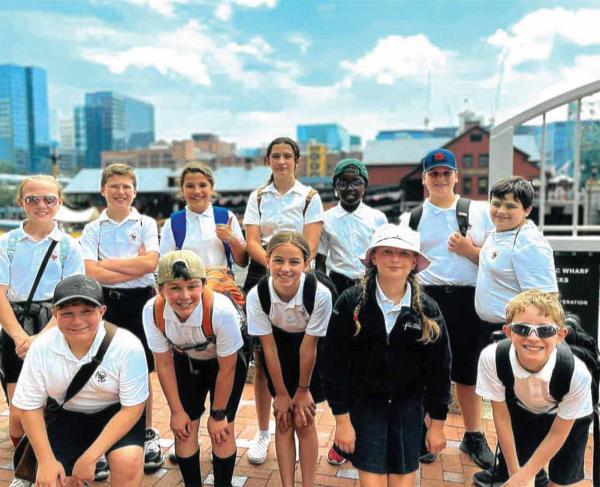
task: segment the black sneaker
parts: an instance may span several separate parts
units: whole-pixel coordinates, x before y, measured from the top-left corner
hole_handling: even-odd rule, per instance
[[[479,487],[501,487],[508,479],[508,473],[500,471],[500,469],[491,468],[486,470],[474,473],[472,478],[473,480],[473,484]],[[542,470],[536,475],[535,482],[535,487],[547,487],[549,482],[548,476],[544,470]]]
[[[494,464],[494,454],[489,447],[484,434],[481,432],[465,432],[463,439],[459,446],[460,450],[465,453],[480,467],[484,469],[491,469]]]
[[[429,464],[434,463],[437,457],[435,453],[430,453],[429,452],[422,454],[419,458],[419,462],[425,464]]]
[[[109,466],[105,455],[102,455],[97,462],[94,477],[94,481],[101,481],[107,479],[110,473]]]

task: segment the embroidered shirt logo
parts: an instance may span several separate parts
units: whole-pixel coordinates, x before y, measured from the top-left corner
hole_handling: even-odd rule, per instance
[[[105,382],[107,379],[107,374],[102,370],[97,370],[95,374],[95,378],[96,382],[100,383],[100,384]]]
[[[129,237],[131,241],[135,242],[137,239],[137,234],[133,232],[131,233],[130,233]]]
[[[411,329],[421,330],[421,324],[418,322],[405,322],[403,326],[404,330]]]
[[[490,258],[493,260],[497,258],[499,254],[500,253],[496,250],[493,250],[490,255]]]

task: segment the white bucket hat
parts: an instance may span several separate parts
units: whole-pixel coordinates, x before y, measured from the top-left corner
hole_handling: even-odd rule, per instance
[[[375,248],[384,246],[407,250],[417,253],[417,259],[416,272],[419,272],[427,268],[431,262],[420,250],[420,237],[418,232],[414,231],[406,225],[384,224],[376,229],[372,236],[370,244],[361,260],[366,265],[370,265],[371,261],[372,253]]]

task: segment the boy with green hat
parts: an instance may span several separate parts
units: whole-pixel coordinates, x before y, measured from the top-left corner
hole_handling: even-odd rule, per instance
[[[340,202],[325,212],[324,221],[316,262],[317,267],[323,271],[327,270],[340,295],[346,289],[355,285],[364,273],[364,266],[360,260],[368,246],[372,235],[376,228],[388,222],[387,217],[380,211],[370,207],[362,201],[368,185],[368,172],[364,163],[358,159],[348,158],[340,161],[334,169],[333,182],[334,193]],[[346,461],[331,448],[327,460],[332,466],[341,464]]]

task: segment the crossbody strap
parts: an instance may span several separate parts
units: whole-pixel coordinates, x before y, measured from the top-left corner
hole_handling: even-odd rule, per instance
[[[102,361],[105,354],[118,328],[113,324],[109,322],[105,322],[105,327],[106,333],[101,343],[97,352],[90,362],[83,365],[74,376],[68,388],[63,405],[75,396],[80,391],[90,378]]]
[[[43,259],[39,269],[33,283],[28,297],[24,307],[26,315],[28,313],[36,291],[39,285],[42,276],[47,265],[49,259],[52,253],[58,242],[56,240],[52,240]]]

